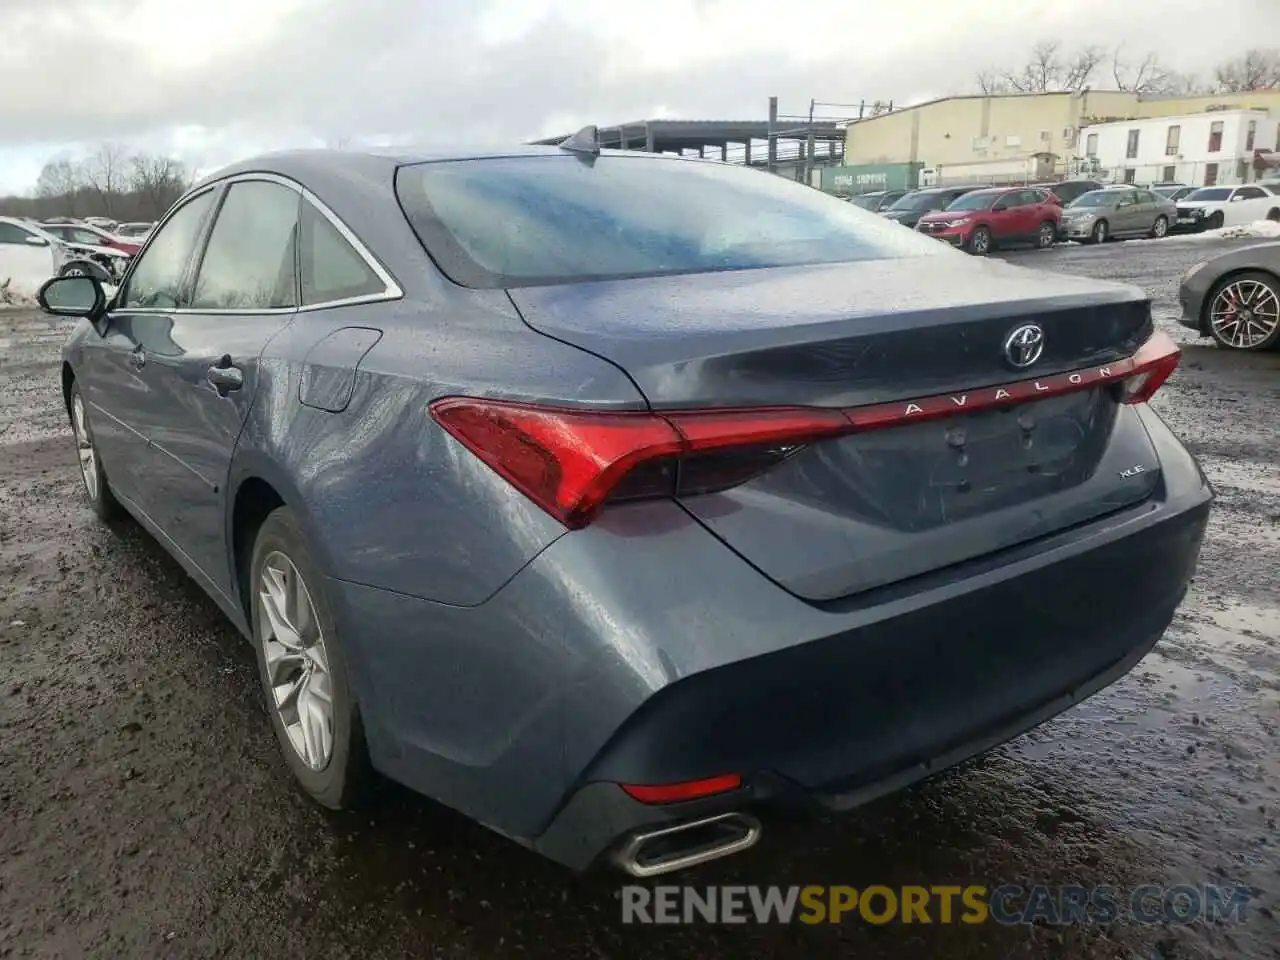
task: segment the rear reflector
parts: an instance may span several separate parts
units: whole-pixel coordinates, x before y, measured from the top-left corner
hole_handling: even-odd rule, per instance
[[[585,527],[606,501],[695,495],[731,488],[759,475],[810,443],[844,435],[1013,405],[1114,383],[1122,403],[1145,403],[1175,370],[1180,354],[1177,345],[1164,333],[1156,333],[1131,357],[1104,365],[968,391],[845,409],[806,407],[687,410],[664,412],[604,412],[464,397],[445,397],[430,404],[432,418],[476,456],[568,527]]]
[[[644,785],[622,784],[622,789],[634,799],[644,803],[653,804],[669,803],[690,800],[722,793],[737,789],[742,785],[741,775],[735,774],[727,774],[706,779],[661,785]]]

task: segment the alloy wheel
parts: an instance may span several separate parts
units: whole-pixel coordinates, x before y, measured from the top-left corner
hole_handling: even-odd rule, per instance
[[[1106,220],[1099,220],[1096,224],[1092,232],[1094,243],[1102,243],[1106,241],[1108,234],[1108,226]]]
[[[1045,223],[1041,225],[1039,237],[1039,245],[1043,250],[1053,246],[1056,238],[1056,230],[1052,224]]]
[[[1280,325],[1280,296],[1274,288],[1261,280],[1241,279],[1227,285],[1215,296],[1210,313],[1210,323],[1216,338],[1225,345],[1238,349],[1258,349],[1272,339]]]
[[[988,252],[990,244],[990,234],[985,228],[979,227],[973,234],[971,240],[971,247],[974,254],[984,254]]]
[[[1153,236],[1158,239],[1166,236],[1168,229],[1168,222],[1166,218],[1162,216],[1157,218],[1153,227]]]
[[[306,766],[317,771],[324,769],[332,758],[334,741],[333,685],[324,638],[309,589],[293,562],[282,552],[274,551],[265,558],[261,569],[259,590],[261,643],[274,709],[293,749]]]
[[[77,266],[72,266],[63,271],[63,276],[70,277],[83,277],[88,275],[86,270]]]
[[[76,393],[72,400],[72,422],[82,476],[89,498],[95,502],[98,498],[98,476],[96,451],[88,428],[84,403],[80,394]]]

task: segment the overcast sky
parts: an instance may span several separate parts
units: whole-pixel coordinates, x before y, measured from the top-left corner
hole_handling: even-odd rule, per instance
[[[1255,44],[1280,41],[1280,0],[1153,0],[1131,3],[1085,0],[1047,4],[1026,0],[806,0],[643,0],[0,0],[0,193],[30,190],[43,162],[56,155],[81,156],[106,139],[137,150],[172,152],[204,173],[257,150],[331,143],[508,143],[563,132],[593,121],[605,124],[656,116],[713,119],[764,119],[771,93],[787,114],[806,112],[810,98],[838,102],[891,98],[901,102],[972,91],[974,73],[983,66],[1014,66],[1037,39],[1124,46],[1135,55],[1155,48],[1169,68],[1201,72]]]

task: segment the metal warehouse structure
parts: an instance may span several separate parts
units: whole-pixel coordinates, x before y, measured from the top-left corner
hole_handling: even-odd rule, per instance
[[[846,139],[844,120],[779,117],[775,97],[770,100],[770,120],[758,121],[648,119],[597,128],[597,141],[602,148],[696,155],[763,168],[809,182],[814,168],[841,163]],[[571,135],[567,133],[534,141],[542,145],[558,145]]]

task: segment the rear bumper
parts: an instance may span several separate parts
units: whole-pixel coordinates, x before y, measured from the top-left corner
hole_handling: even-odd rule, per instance
[[[1195,567],[1212,493],[1194,460],[1150,410],[1139,410],[1161,460],[1161,484],[1154,498],[1132,509],[1047,538],[846,601],[809,604],[774,586],[671,501],[609,510],[592,526],[559,539],[483,606],[450,607],[334,581],[340,630],[357,640],[353,666],[375,764],[384,772],[570,867],[585,868],[636,829],[764,804],[845,810],[925,777],[1033,727],[1121,676],[1154,645],[1170,622]],[[741,773],[744,788],[698,802],[653,806],[631,800],[618,783],[663,784]]]

